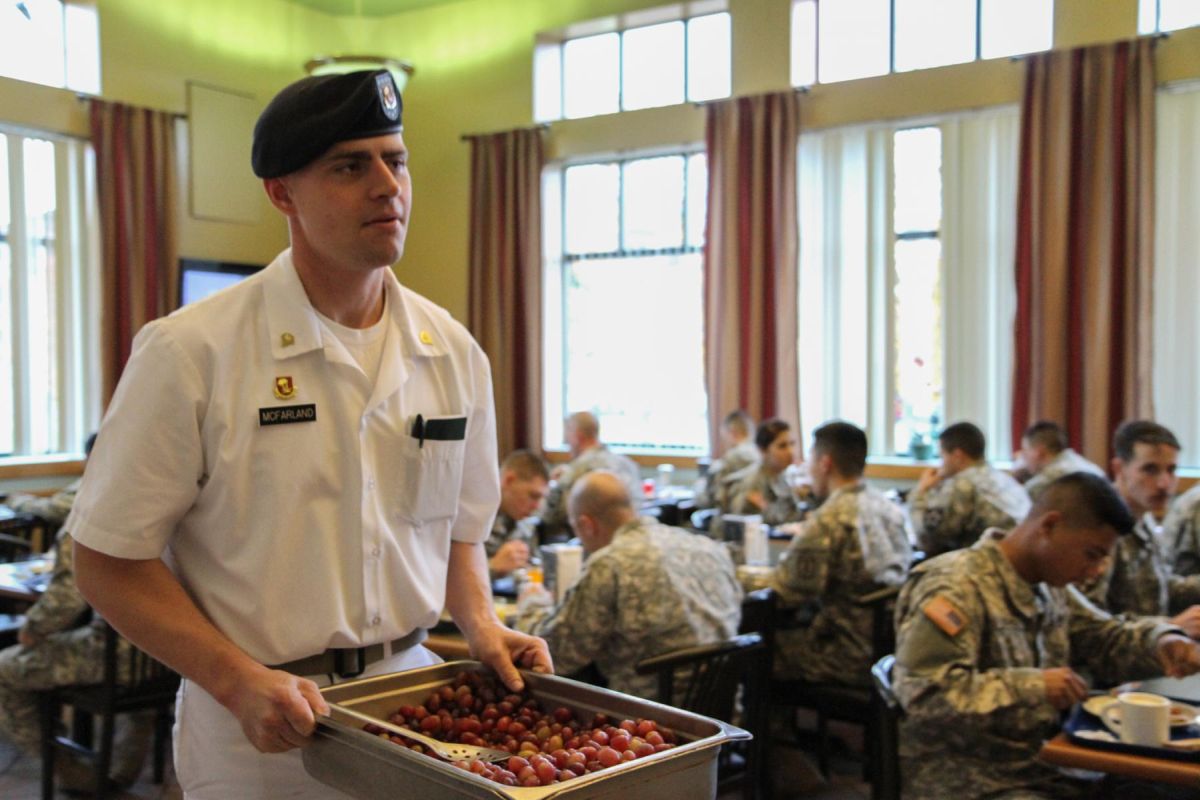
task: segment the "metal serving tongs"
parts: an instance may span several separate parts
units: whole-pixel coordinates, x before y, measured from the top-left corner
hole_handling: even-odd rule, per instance
[[[407,739],[421,743],[438,756],[449,761],[468,760],[476,759],[487,762],[497,762],[509,759],[513,754],[506,751],[486,747],[457,743],[443,742],[422,734],[335,703],[329,703],[330,708],[357,720],[374,725],[388,732]]]

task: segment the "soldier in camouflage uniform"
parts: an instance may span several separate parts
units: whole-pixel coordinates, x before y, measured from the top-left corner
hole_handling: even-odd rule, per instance
[[[490,575],[493,579],[506,575],[528,563],[531,547],[536,535],[536,518],[532,517],[548,492],[549,472],[542,458],[528,450],[516,450],[504,459],[500,469],[500,507],[489,537],[484,543]]]
[[[1025,520],[1012,533],[990,530],[972,547],[929,560],[914,568],[899,598],[897,609],[898,639],[893,684],[906,715],[901,724],[900,749],[905,796],[925,800],[987,798],[1065,798],[1079,795],[1083,784],[1036,760],[1041,744],[1061,730],[1061,712],[1087,696],[1088,686],[1070,667],[1084,661],[1097,681],[1106,684],[1163,673],[1180,676],[1200,671],[1200,647],[1160,619],[1117,620],[1094,607],[1068,584],[1096,574],[1118,536],[1133,527],[1132,517],[1105,479],[1074,473],[1048,487]]]
[[[1200,636],[1200,576],[1184,577],[1172,574],[1169,548],[1157,521],[1166,511],[1177,484],[1176,471],[1180,447],[1176,438],[1168,429],[1154,422],[1141,420],[1124,423],[1114,434],[1113,447],[1115,455],[1112,464],[1116,489],[1137,519],[1133,535],[1121,538],[1103,574],[1080,587],[1092,602],[1113,614],[1138,616],[1176,614],[1172,621],[1194,637]]]
[[[101,682],[104,668],[104,623],[98,618],[88,622],[89,606],[76,589],[73,565],[73,541],[65,529],[57,536],[55,564],[47,590],[26,613],[26,621],[18,637],[19,643],[0,652],[0,733],[32,756],[40,754],[39,692],[60,686]],[[114,754],[114,780],[126,785],[133,782],[140,770],[150,732],[149,717],[140,717],[130,722],[130,729],[120,733],[120,743]],[[123,638],[118,642],[122,654],[129,648],[128,643]]]
[[[560,533],[568,527],[566,501],[575,482],[584,475],[595,470],[606,470],[618,475],[624,480],[630,496],[636,502],[642,495],[640,472],[636,464],[629,458],[612,452],[599,441],[599,423],[596,417],[588,412],[577,412],[568,418],[565,425],[565,436],[573,460],[555,472],[554,480],[539,515],[544,528],[550,535]]]
[[[774,673],[779,678],[869,686],[872,654],[872,610],[854,604],[855,597],[885,586],[900,586],[907,574],[911,553],[910,535],[903,510],[861,480],[867,453],[866,433],[846,422],[833,422],[816,429],[808,466],[816,496],[825,498],[823,504],[803,522],[801,530],[793,539],[772,576],[772,583],[785,605],[813,605],[818,609],[807,627],[778,630]]]
[[[1077,453],[1068,446],[1067,434],[1057,423],[1043,420],[1030,425],[1022,434],[1022,445],[1017,460],[1032,476],[1024,482],[1024,486],[1031,499],[1035,501],[1044,488],[1058,478],[1073,472],[1085,472],[1104,477],[1104,470]]]
[[[696,508],[715,508],[728,512],[731,499],[730,490],[733,484],[730,477],[756,466],[760,460],[760,453],[751,434],[754,429],[753,419],[744,411],[738,409],[726,416],[721,425],[721,436],[727,446],[722,456],[711,463],[704,477],[704,486],[695,499]]]
[[[1007,529],[1015,525],[1030,509],[1030,499],[1024,488],[1009,475],[991,467],[984,461],[986,442],[982,430],[969,422],[960,422],[945,429],[939,436],[942,464],[940,469],[929,469],[921,478],[909,499],[909,510],[919,547],[930,557],[948,551],[971,546],[987,528]]]
[[[1200,484],[1196,484],[1173,502],[1163,523],[1162,538],[1168,550],[1167,554],[1172,563],[1174,575],[1189,576],[1200,573]]]
[[[560,605],[552,608],[549,593],[539,587],[522,593],[515,628],[543,637],[548,644],[558,673],[569,674],[594,664],[612,689],[651,699],[656,698],[656,677],[635,675],[635,665],[642,659],[683,648],[725,640],[737,634],[743,593],[731,559],[724,547],[703,535],[691,533],[637,516],[622,480],[611,472],[595,471],[582,478],[573,488],[569,504],[572,527],[580,538],[588,559]]]
[[[761,423],[756,431],[755,442],[761,454],[761,462],[730,476],[732,500],[728,510],[734,514],[761,515],[765,524],[774,526],[801,520],[806,512],[807,506],[791,486],[787,477],[787,468],[793,464],[796,442],[786,421],[776,418]]]

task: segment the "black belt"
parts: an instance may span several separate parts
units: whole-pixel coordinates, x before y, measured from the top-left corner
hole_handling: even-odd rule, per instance
[[[379,643],[357,648],[332,648],[320,653],[268,668],[290,672],[298,676],[325,674],[332,674],[344,678],[351,678],[359,675],[370,665],[385,657],[385,643]],[[426,639],[426,630],[419,628],[405,636],[390,642],[391,653],[395,654],[418,644]]]

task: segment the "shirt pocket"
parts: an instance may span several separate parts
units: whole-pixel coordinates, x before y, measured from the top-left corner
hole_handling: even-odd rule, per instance
[[[465,439],[421,439],[410,434],[402,437],[401,454],[403,465],[401,486],[397,487],[401,516],[415,522],[433,521],[453,517],[456,513],[461,490],[466,444]],[[427,425],[438,420],[426,420]]]

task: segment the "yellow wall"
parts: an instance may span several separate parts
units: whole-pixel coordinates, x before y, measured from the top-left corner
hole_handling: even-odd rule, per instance
[[[651,0],[465,0],[388,17],[363,20],[330,17],[283,0],[99,0],[104,97],[179,112],[186,111],[186,81],[192,80],[254,95],[262,104],[282,86],[301,75],[301,64],[314,53],[358,50],[405,58],[416,64],[417,73],[405,94],[406,137],[413,152],[415,214],[406,255],[398,270],[403,281],[465,318],[467,291],[469,149],[459,135],[531,125],[532,48],[535,34],[575,22],[661,4]],[[802,102],[802,126],[809,128],[923,115],[1019,101],[1023,71],[1021,61],[996,60],[814,87]],[[549,133],[549,152],[556,158],[699,142],[703,134],[703,111],[691,105],[555,123]],[[733,15],[734,91],[739,95],[787,88],[790,0],[728,0]],[[182,255],[265,263],[286,243],[286,228],[264,199],[260,223],[244,225],[184,219],[181,234]],[[86,136],[85,106],[67,92],[0,78],[0,122]],[[1056,0],[1055,46],[1068,47],[1135,36],[1137,0]],[[1200,76],[1200,28],[1175,33],[1159,45],[1159,78],[1166,81]]]

